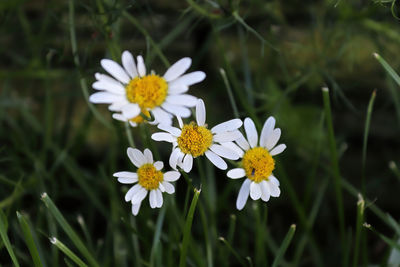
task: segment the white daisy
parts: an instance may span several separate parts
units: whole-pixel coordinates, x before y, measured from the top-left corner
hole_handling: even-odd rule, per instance
[[[164,165],[162,161],[158,161],[154,162],[152,153],[149,149],[145,149],[143,153],[137,149],[129,148],[127,150],[128,157],[131,161],[138,169],[136,173],[127,171],[118,172],[113,174],[114,177],[118,177],[118,181],[123,184],[131,184],[138,183],[129,189],[125,196],[125,201],[130,201],[132,204],[132,212],[135,217],[138,213],[142,202],[149,192],[149,202],[151,208],[160,208],[163,203],[162,191],[172,195],[175,191],[174,186],[170,183],[175,181],[180,177],[180,173],[177,171],[170,171],[163,173],[161,170]]]
[[[91,87],[101,91],[91,95],[89,99],[92,103],[101,103],[110,104],[109,111],[119,112],[113,115],[113,118],[121,120],[131,120],[134,126],[143,121],[140,113],[147,115],[151,112],[156,121],[171,125],[173,115],[181,116],[185,118],[191,115],[190,107],[194,107],[198,98],[184,93],[188,91],[189,86],[201,82],[205,77],[205,73],[200,71],[183,74],[191,67],[192,60],[187,57],[181,59],[171,66],[162,77],[153,73],[146,74],[146,67],[142,56],[137,56],[137,64],[129,51],[122,52],[122,67],[114,61],[109,59],[101,59],[101,65],[110,75],[95,73],[96,80]]]
[[[245,206],[249,195],[254,200],[261,199],[266,202],[272,197],[279,197],[280,193],[279,182],[272,172],[275,167],[275,163],[273,156],[278,155],[286,149],[286,144],[281,144],[276,146],[279,140],[281,133],[281,129],[275,128],[275,119],[271,116],[266,121],[262,129],[258,146],[258,134],[253,121],[249,118],[244,119],[244,127],[247,137],[247,141],[242,134],[235,142],[241,147],[239,148],[234,142],[227,142],[222,145],[236,151],[242,159],[240,168],[231,169],[227,174],[228,178],[237,179],[247,176],[240,189],[236,204],[237,209],[240,210]]]
[[[227,164],[221,157],[233,160],[239,159],[239,155],[231,149],[221,145],[221,143],[234,141],[242,135],[237,129],[241,127],[243,123],[240,119],[234,119],[217,125],[209,130],[205,124],[206,118],[206,112],[203,100],[199,99],[196,105],[196,122],[192,122],[188,124],[184,124],[178,115],[177,118],[179,123],[180,129],[163,123],[158,124],[159,129],[166,131],[152,134],[152,139],[156,141],[165,141],[170,142],[174,145],[169,160],[170,166],[175,170],[177,165],[182,168],[185,172],[189,172],[192,168],[193,162],[193,158],[204,155],[217,167],[223,170],[227,169]]]

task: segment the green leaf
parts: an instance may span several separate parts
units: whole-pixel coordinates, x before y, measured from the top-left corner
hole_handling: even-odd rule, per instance
[[[272,265],[272,267],[273,267],[279,266],[281,259],[282,261],[283,256],[287,249],[289,245],[290,244],[296,229],[296,225],[294,224],[292,224],[289,229],[280,247]]]
[[[6,216],[0,208],[0,235],[7,250],[12,260],[13,264],[17,267],[19,267],[19,264],[17,259],[12,248],[10,241],[7,235],[7,218]]]
[[[74,262],[79,266],[82,267],[88,267],[88,265],[86,264],[74,253],[66,246],[60,241],[57,238],[53,237],[51,239],[50,237],[50,242],[63,252],[66,255]]]

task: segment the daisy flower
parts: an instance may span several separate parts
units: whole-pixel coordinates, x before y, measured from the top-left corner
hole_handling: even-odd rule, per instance
[[[170,171],[163,173],[161,170],[164,165],[162,161],[158,161],[154,162],[152,153],[149,149],[145,149],[143,153],[137,149],[129,148],[127,150],[127,154],[132,163],[138,168],[137,172],[122,171],[113,174],[114,177],[118,177],[118,181],[123,184],[135,184],[127,192],[125,196],[125,201],[130,201],[132,205],[132,212],[135,217],[138,213],[142,202],[149,192],[149,202],[151,208],[160,208],[163,203],[162,191],[172,195],[175,191],[174,186],[170,183],[175,181],[180,177],[180,173],[177,171]]]
[[[242,167],[229,170],[227,174],[228,178],[237,179],[247,176],[240,189],[236,204],[237,209],[240,210],[245,206],[249,195],[254,200],[261,199],[266,202],[272,197],[279,197],[280,193],[279,182],[277,178],[272,173],[275,167],[275,161],[272,156],[278,155],[286,149],[286,144],[281,144],[276,146],[279,140],[281,133],[281,129],[275,128],[275,118],[269,117],[264,124],[258,146],[258,134],[253,121],[249,118],[244,119],[244,127],[247,137],[247,141],[243,135],[235,141],[240,147],[240,148],[233,142],[224,143],[223,145],[237,152],[242,159],[240,166]]]
[[[178,115],[177,118],[179,123],[180,129],[163,123],[158,124],[159,129],[166,131],[152,134],[152,139],[156,141],[165,141],[170,142],[174,145],[169,160],[170,166],[175,170],[177,165],[182,168],[186,173],[191,171],[193,163],[193,158],[204,155],[218,168],[223,170],[227,169],[227,164],[221,157],[233,160],[240,159],[235,151],[219,144],[225,142],[231,142],[239,138],[241,134],[237,129],[241,127],[243,123],[240,119],[235,119],[216,125],[210,131],[205,123],[206,119],[206,112],[203,100],[199,99],[196,105],[196,122],[192,122],[188,124],[184,124]]]
[[[192,60],[187,57],[181,59],[174,64],[167,70],[163,76],[158,75],[153,72],[146,73],[146,67],[142,56],[138,56],[136,62],[130,52],[124,51],[122,54],[122,66],[110,59],[101,59],[101,65],[111,76],[99,73],[95,73],[96,81],[92,86],[95,90],[101,90],[91,95],[89,99],[91,103],[101,103],[110,104],[109,111],[119,112],[112,116],[120,120],[129,120],[133,122],[132,126],[142,122],[141,112],[147,116],[152,113],[156,121],[171,124],[173,115],[177,115],[185,118],[190,116],[191,112],[189,108],[195,106],[197,98],[184,93],[188,91],[189,86],[201,82],[205,77],[205,73],[200,71],[183,74],[191,67]]]

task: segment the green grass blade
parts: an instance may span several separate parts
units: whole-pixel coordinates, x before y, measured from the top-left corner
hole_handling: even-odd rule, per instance
[[[326,88],[322,88],[323,100],[327,126],[328,130],[328,138],[330,147],[331,161],[332,166],[333,170],[333,177],[335,189],[336,198],[338,213],[339,226],[340,230],[340,234],[342,245],[342,247],[345,247],[345,228],[344,215],[342,194],[341,185],[341,179],[339,167],[337,150],[335,138],[334,133],[330,102],[329,89],[325,87]]]
[[[397,249],[399,252],[400,250],[400,244],[397,243],[391,239],[377,231],[369,224],[365,223],[364,222],[363,226],[368,229],[375,233],[376,234],[386,243],[392,248]]]
[[[39,252],[33,237],[32,232],[32,231],[28,222],[28,218],[24,215],[17,211],[16,214],[25,239],[26,244],[28,248],[32,258],[34,266],[39,267],[45,266],[46,265],[42,263],[40,259]]]
[[[389,167],[390,169],[395,175],[399,181],[400,183],[400,171],[397,166],[395,162],[394,161],[390,161],[389,163]]]
[[[7,224],[6,220],[6,216],[0,208],[0,235],[7,250],[12,260],[13,264],[17,267],[19,267],[20,266],[12,248],[10,241],[7,235],[7,229],[6,224]]]
[[[294,224],[292,224],[289,229],[279,249],[276,257],[275,258],[273,264],[272,262],[272,267],[274,267],[279,266],[284,254],[286,251],[291,241],[296,230],[296,225]]]
[[[239,118],[239,114],[236,102],[233,95],[231,86],[230,86],[226,73],[224,69],[220,68],[220,73],[222,77],[227,90],[228,95],[230,102],[232,106],[233,112],[235,118]]]
[[[365,177],[365,172],[367,148],[367,144],[371,118],[374,102],[376,95],[376,90],[374,90],[372,94],[368,105],[367,112],[364,134],[362,152],[362,192],[364,196],[366,194]]]
[[[159,214],[157,220],[153,242],[151,250],[150,262],[150,266],[156,266],[155,263],[155,259],[158,254],[159,256],[159,251],[158,251],[160,247],[160,239],[162,231],[162,227],[164,222],[166,210],[167,206],[166,208],[167,203],[164,203],[164,205]]]
[[[356,232],[354,250],[353,261],[353,265],[354,267],[358,266],[359,256],[360,245],[363,228],[362,226],[364,222],[364,218],[365,202],[361,194],[360,193],[359,198],[359,199],[357,203],[357,211],[356,228]]]
[[[246,266],[246,262],[243,259],[239,254],[231,245],[225,238],[221,237],[219,237],[219,240],[226,245],[226,246],[231,253],[235,256],[238,261],[242,266]]]
[[[400,77],[393,69],[379,54],[375,53],[373,55],[388,73],[394,80],[400,87]]]
[[[86,264],[74,253],[66,246],[60,241],[57,238],[53,237],[51,239],[50,237],[50,242],[63,252],[66,255],[74,262],[79,266],[82,267],[88,267],[88,265]]]
[[[198,200],[201,190],[195,189],[194,190],[194,195],[189,209],[184,228],[182,243],[181,254],[180,253],[179,267],[183,267],[186,266],[186,257],[189,244],[190,237],[191,235],[191,231],[194,214]]]
[[[89,263],[90,265],[95,266],[99,266],[99,265],[76,233],[68,223],[51,199],[47,194],[48,193],[43,193],[41,197],[41,199],[44,203],[50,212],[54,217],[57,221],[58,223],[68,236],[77,248],[79,250]]]

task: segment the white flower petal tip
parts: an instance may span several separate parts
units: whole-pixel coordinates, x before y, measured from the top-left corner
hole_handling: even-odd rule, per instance
[[[261,188],[259,183],[252,182],[250,185],[250,197],[254,200],[259,200],[257,199],[261,198],[262,192],[261,193]]]
[[[246,174],[244,169],[240,168],[234,168],[236,169],[232,169],[227,172],[227,176],[232,179],[236,179],[244,177]]]
[[[286,145],[285,144],[281,144],[277,146],[270,151],[270,155],[273,156],[277,155],[281,153],[286,149]]]
[[[216,134],[224,132],[237,130],[239,128],[243,125],[243,122],[239,119],[233,119],[217,125],[212,128],[211,127],[211,132]]]
[[[246,118],[244,121],[244,126],[248,141],[251,147],[253,148],[257,146],[258,138],[258,134],[254,123],[250,118]]]
[[[203,126],[205,124],[206,118],[206,113],[204,101],[202,99],[198,99],[196,105],[196,119],[197,123],[199,126]]]
[[[222,170],[226,170],[227,169],[227,165],[225,161],[219,156],[213,152],[209,150],[205,152],[206,157],[218,168]]]
[[[242,210],[244,207],[246,203],[249,196],[250,191],[250,187],[251,181],[248,179],[246,179],[243,183],[239,191],[238,197],[236,203],[236,207],[238,210]]]
[[[180,178],[181,174],[177,171],[169,171],[165,173],[164,174],[164,180],[168,182],[172,182],[176,181]]]
[[[192,61],[191,58],[187,57],[181,59],[172,65],[166,72],[163,77],[168,82],[175,80],[188,70],[191,65]]]
[[[125,70],[131,78],[136,78],[134,77],[138,76],[137,67],[135,63],[134,59],[132,55],[129,51],[124,51],[121,58],[122,60],[122,64]]]
[[[125,84],[129,83],[130,79],[129,77],[123,68],[117,63],[112,60],[108,59],[102,59],[101,62],[100,61],[102,67],[110,74],[118,80]]]

